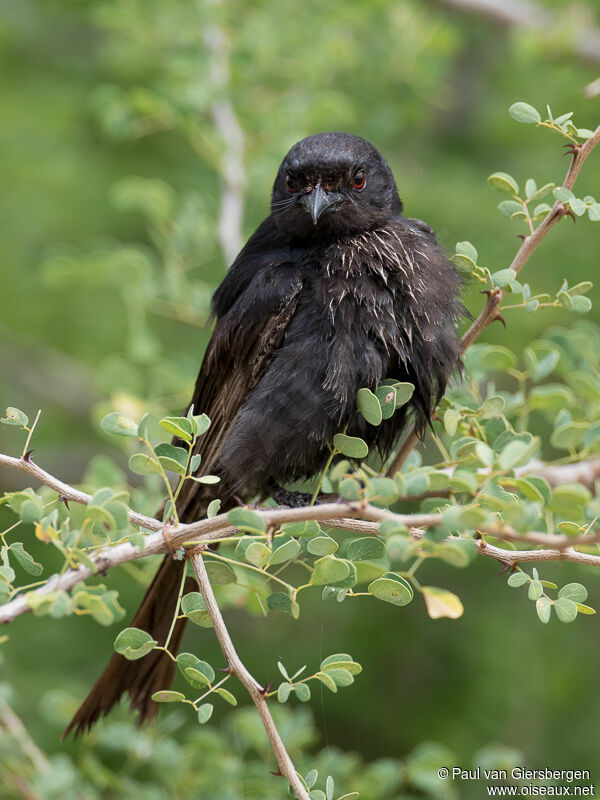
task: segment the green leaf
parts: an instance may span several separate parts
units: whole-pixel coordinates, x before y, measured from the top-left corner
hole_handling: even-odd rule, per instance
[[[264,543],[254,541],[245,549],[245,559],[254,566],[261,567],[266,564],[272,554],[271,551]]]
[[[281,527],[282,532],[290,536],[312,538],[321,532],[321,528],[316,520],[305,520],[305,521],[289,523],[284,523]]]
[[[323,659],[320,665],[320,669],[324,669],[328,665],[341,662],[353,662],[353,659],[351,655],[347,653],[335,653]]]
[[[352,501],[361,499],[361,487],[359,482],[354,478],[348,477],[341,480],[338,488],[340,496],[343,499]]]
[[[375,395],[379,402],[382,415],[382,419],[390,419],[397,407],[396,396],[396,391],[394,385],[381,385],[376,390]]]
[[[462,241],[456,243],[455,250],[456,254],[465,256],[471,260],[475,264],[477,263],[478,255],[477,249],[475,247],[470,241]]]
[[[498,271],[492,274],[492,280],[495,285],[502,288],[506,286],[516,277],[516,273],[514,269],[506,268]]]
[[[592,301],[588,297],[582,296],[573,296],[572,299],[572,306],[573,310],[577,313],[587,313],[591,310],[592,306]]]
[[[337,685],[331,676],[326,672],[318,672],[315,677],[328,688],[331,692],[337,693]]]
[[[554,414],[562,408],[571,406],[576,402],[572,392],[566,387],[560,384],[546,384],[546,385],[534,387],[531,391],[529,397],[531,409],[547,412]]]
[[[511,351],[504,347],[498,345],[476,344],[471,346],[465,355],[465,362],[469,370],[475,369],[483,372],[494,371],[506,372],[512,367],[516,365],[517,359]]]
[[[216,499],[211,501],[207,509],[207,518],[211,518],[217,515],[219,512],[221,504],[221,499]]]
[[[152,638],[150,634],[145,631],[133,627],[129,627],[120,632],[114,643],[114,650],[129,660],[135,660],[141,658],[146,655],[154,649],[158,642]]]
[[[580,603],[576,603],[577,611],[582,614],[587,615],[591,615],[596,614],[596,610],[591,607]]]
[[[23,543],[19,542],[13,542],[8,549],[10,551],[14,554],[15,558],[22,568],[29,574],[35,576],[41,575],[43,571],[42,565],[35,561],[31,555],[24,549]]]
[[[238,702],[236,697],[229,691],[223,687],[215,688],[215,693],[221,697],[228,703],[233,706],[236,706]]]
[[[521,123],[533,124],[541,122],[541,116],[535,107],[527,103],[519,101],[512,104],[509,109],[509,113],[512,118]]]
[[[298,699],[302,702],[309,702],[311,694],[309,686],[305,683],[299,683],[294,686],[294,691]]]
[[[501,214],[508,217],[511,217],[515,214],[520,214],[524,215],[524,210],[522,204],[517,201],[513,200],[507,200],[499,203],[498,207],[497,207]]]
[[[240,507],[235,508],[228,512],[227,516],[230,523],[235,527],[241,530],[247,531],[251,533],[266,533],[267,527],[263,518],[255,512],[247,508]]]
[[[220,477],[215,475],[205,475],[201,476],[192,476],[192,480],[200,484],[207,485],[212,485],[216,484],[220,482]]]
[[[575,196],[572,191],[565,187],[561,186],[557,187],[553,190],[553,195],[555,199],[561,202],[568,202],[576,197]]]
[[[346,555],[349,560],[354,561],[361,561],[381,559],[385,556],[386,550],[384,542],[374,536],[368,536],[352,540],[349,544]]]
[[[542,596],[543,592],[543,587],[541,582],[538,578],[538,580],[533,580],[529,583],[528,592],[528,598],[533,601],[537,600]]]
[[[530,582],[530,577],[528,574],[521,571],[517,571],[510,575],[507,582],[509,586],[514,587],[519,587],[525,584]]]
[[[281,683],[278,688],[277,694],[277,698],[280,703],[285,703],[288,699],[291,693],[292,687],[290,683],[286,681]]]
[[[193,430],[196,436],[201,436],[209,429],[211,422],[209,418],[206,414],[199,414],[201,415],[192,416],[192,420]]]
[[[317,585],[335,584],[345,579],[350,573],[350,564],[343,560],[337,558],[333,555],[328,555],[314,562],[314,570],[311,577],[310,584]]]
[[[369,450],[367,444],[360,438],[338,433],[334,435],[333,444],[334,448],[343,454],[354,459],[361,459],[367,457]]]
[[[488,184],[494,188],[511,195],[518,195],[519,189],[518,183],[516,181],[512,176],[504,172],[495,172],[488,177]]]
[[[129,460],[129,467],[132,472],[141,475],[145,475],[160,474],[161,470],[159,462],[152,456],[142,453],[134,453]]]
[[[201,685],[211,685],[215,680],[215,674],[211,665],[204,661],[197,659],[193,665],[184,667],[184,675],[196,681]],[[179,656],[177,660],[179,664]]]
[[[197,716],[199,724],[205,724],[209,720],[213,713],[214,707],[211,703],[205,703],[200,706],[198,710]]]
[[[454,436],[457,430],[457,427],[460,420],[461,416],[459,411],[454,409],[447,409],[444,414],[443,421],[446,432],[449,436]]]
[[[354,677],[348,670],[344,669],[332,669],[328,670],[326,674],[333,680],[337,687],[342,688],[349,686],[354,682]]]
[[[129,437],[137,438],[138,434],[138,426],[133,420],[118,412],[114,412],[107,415],[102,419],[100,424],[102,429],[108,433]]]
[[[357,394],[357,403],[358,409],[367,422],[373,425],[379,425],[382,420],[382,410],[378,399],[374,393],[367,388],[361,388]]]
[[[321,671],[328,672],[337,669],[344,669],[354,675],[358,674],[362,672],[362,666],[350,658],[343,658],[344,654],[337,654],[339,655],[331,658],[335,658],[338,660],[327,660],[321,664]]]
[[[311,554],[321,556],[329,555],[337,551],[339,546],[336,540],[331,537],[323,535],[311,539],[307,545],[307,549]]]
[[[478,442],[475,446],[475,453],[480,462],[485,466],[490,467],[493,465],[495,457],[494,451],[490,446],[483,442]]]
[[[195,624],[205,627],[211,627],[212,623],[203,597],[199,592],[191,592],[183,596],[181,603],[181,610],[183,614]]]
[[[587,208],[586,203],[582,200],[578,198],[573,198],[569,204],[571,209],[575,214],[577,216],[582,216],[586,212]]]
[[[229,564],[222,562],[205,558],[205,565],[210,581],[212,585],[225,585],[235,583],[237,579],[235,572]]]
[[[570,450],[582,446],[584,434],[590,428],[588,423],[569,422],[561,425],[554,430],[550,438],[550,443],[557,448]]]
[[[194,454],[190,460],[190,464],[189,468],[190,474],[194,474],[198,469],[201,463],[201,454]]]
[[[549,622],[551,614],[552,604],[548,597],[543,597],[543,596],[536,600],[536,611],[539,618],[542,623],[546,624]]]
[[[398,489],[396,483],[391,478],[379,477],[370,480],[367,487],[367,497],[371,503],[381,503],[388,506],[396,500],[398,496]]]
[[[300,550],[300,544],[294,539],[293,539],[280,545],[273,551],[269,560],[269,565],[279,564],[294,558]]]
[[[370,583],[368,587],[368,592],[378,599],[392,604],[398,606],[402,606],[406,605],[412,601],[414,594],[412,587],[402,576],[389,572]]]
[[[153,449],[158,460],[165,470],[173,472],[182,476],[185,475],[187,460],[187,451],[183,448],[166,443],[161,443]]]
[[[560,598],[566,598],[577,603],[583,603],[587,598],[588,593],[586,587],[579,583],[569,583],[560,589],[558,596]]]
[[[154,693],[151,698],[154,702],[169,703],[180,702],[185,699],[185,695],[181,692],[168,690],[162,690]]]
[[[539,448],[539,440],[536,436],[530,442],[516,441],[509,442],[503,449],[499,456],[499,461],[500,467],[504,470],[512,469],[518,466],[523,466],[529,463]]]
[[[14,407],[7,407],[5,413],[5,417],[0,420],[3,424],[24,427],[28,425],[28,418],[26,414],[20,410]]]
[[[271,609],[281,611],[290,614],[293,618],[297,619],[299,615],[299,609],[298,604],[294,601],[284,592],[275,592],[268,596],[266,599],[267,606]]]
[[[600,221],[600,203],[595,202],[590,206],[588,210],[588,214],[590,221]]]
[[[187,442],[191,441],[193,437],[194,427],[191,421],[185,417],[165,417],[159,421],[159,425],[167,432]]]
[[[577,615],[577,604],[572,600],[565,597],[560,597],[552,604],[559,620],[564,623],[568,623],[574,621]]]

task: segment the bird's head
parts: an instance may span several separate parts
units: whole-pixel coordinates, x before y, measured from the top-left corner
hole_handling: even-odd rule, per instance
[[[274,183],[271,206],[272,215],[279,228],[296,238],[305,239],[356,234],[383,225],[402,209],[393,176],[387,163],[374,146],[362,138],[347,133],[331,132],[309,136],[293,146],[283,160]]]

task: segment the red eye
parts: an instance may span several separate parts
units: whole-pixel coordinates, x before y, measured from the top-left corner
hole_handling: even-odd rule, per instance
[[[356,191],[361,191],[365,188],[366,184],[366,175],[364,170],[360,170],[354,175],[353,182],[353,186]]]
[[[295,184],[293,180],[289,174],[287,174],[285,180],[285,185],[287,189],[290,193],[294,193],[296,189],[295,188]]]

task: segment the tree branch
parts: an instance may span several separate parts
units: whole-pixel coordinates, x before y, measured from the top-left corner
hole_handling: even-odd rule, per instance
[[[270,713],[265,696],[265,690],[249,672],[239,657],[232,641],[218,605],[206,570],[202,555],[203,548],[199,547],[189,551],[189,557],[216,634],[230,672],[236,675],[249,693],[257,709],[275,755],[282,775],[286,777],[299,800],[309,800],[309,796],[295,769]]]
[[[226,514],[174,527],[133,511],[129,510],[128,515],[131,524],[155,531],[145,537],[143,549],[128,542],[102,547],[91,558],[91,565],[84,564],[53,576],[42,586],[32,591],[33,595],[47,595],[59,590],[69,591],[78,583],[98,574],[103,574],[113,567],[147,556],[172,552],[185,545],[204,544],[236,535],[240,531],[231,525]],[[423,536],[423,530],[440,525],[442,514],[399,514],[356,501],[323,504],[301,508],[276,507],[255,510],[272,530],[287,522],[316,520],[328,527],[370,535],[378,535],[380,521],[389,517],[408,528],[414,536]],[[520,541],[545,547],[551,545],[552,550],[506,551],[487,544],[478,544],[479,552],[507,563],[516,563],[521,560],[558,560],[600,566],[600,557],[574,550],[576,546],[590,546],[600,542],[600,534],[572,537],[533,531],[523,533],[506,526],[498,524],[482,528],[481,532],[508,541]],[[0,464],[26,473],[58,492],[59,496],[86,505],[91,501],[91,496],[74,488],[54,477],[30,460],[20,459],[0,454]],[[0,624],[9,622],[31,610],[26,595],[20,594],[0,607]],[[565,465],[558,467],[545,467],[546,475],[553,475],[555,480],[562,471],[584,465]],[[588,462],[584,471],[588,478],[592,463],[594,471],[600,469],[599,461]]]
[[[533,233],[525,237],[509,267],[518,275],[553,225],[563,217],[563,204],[557,200],[550,211]],[[499,307],[505,294],[503,289],[497,287],[489,291],[485,306],[461,339],[461,355],[472,345],[489,324],[499,319]],[[562,185],[569,189],[573,188],[583,164],[600,140],[600,124],[595,130],[593,136],[575,149],[570,165]],[[419,441],[414,427],[408,434],[386,472],[392,476],[402,467],[411,451]]]

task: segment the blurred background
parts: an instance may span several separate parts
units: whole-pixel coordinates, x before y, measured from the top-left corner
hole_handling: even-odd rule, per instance
[[[0,406],[17,405],[32,417],[43,408],[34,443],[38,464],[71,484],[126,468],[126,454],[98,428],[101,417],[115,408],[138,419],[145,410],[178,412],[186,405],[208,337],[208,300],[240,245],[267,214],[271,184],[284,153],[301,137],[322,130],[347,130],[371,140],[391,163],[407,213],[429,221],[448,250],[465,238],[477,245],[480,263],[494,270],[506,267],[519,244],[520,225],[496,212],[501,197],[485,183],[493,170],[560,184],[567,166],[560,136],[511,121],[506,108],[519,99],[558,115],[573,110],[579,127],[595,128],[600,110],[593,83],[600,71],[600,13],[594,0],[509,1],[293,0],[22,0],[0,3],[0,255]],[[332,772],[347,791],[360,787],[363,800],[418,797],[482,796],[466,783],[460,789],[435,781],[432,764],[514,763],[537,767],[592,769],[598,760],[600,638],[595,620],[542,626],[520,593],[508,590],[494,563],[480,561],[463,571],[435,562],[424,571],[461,596],[466,610],[461,620],[430,620],[419,602],[400,610],[382,603],[374,621],[371,605],[323,603],[315,591],[298,621],[272,614],[267,621],[238,610],[227,612],[233,637],[252,672],[265,681],[278,679],[273,665],[282,655],[293,668],[334,652],[348,652],[365,667],[353,688],[319,697],[297,710],[283,709],[284,734],[304,766]],[[217,711],[206,731],[185,714],[164,712],[153,731],[140,732],[123,709],[84,741],[60,743],[61,728],[102,669],[121,624],[103,629],[88,617],[60,620],[23,616],[11,627],[2,662],[3,690],[52,769],[32,771],[28,787],[5,784],[6,797],[276,798],[285,794],[257,730],[252,710]],[[561,281],[594,280],[600,239],[594,225],[567,220],[554,229],[525,270],[533,290],[556,291]],[[493,326],[484,337],[516,349],[551,325],[573,323],[565,311],[509,312],[506,330]],[[152,567],[113,571],[108,579],[130,614]],[[193,629],[186,645],[219,667],[221,658],[209,630]],[[582,173],[577,194],[596,193],[600,173],[597,153]],[[22,445],[12,428],[1,429],[0,451],[16,454]],[[551,564],[543,577],[575,580],[581,572]],[[9,491],[24,485],[18,475],[3,472],[0,487]],[[590,605],[600,601],[596,575],[589,573]],[[466,303],[477,314],[482,296],[471,290]],[[14,519],[0,508],[2,528]],[[6,750],[13,768],[20,754]]]

